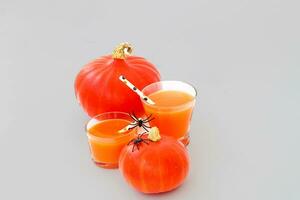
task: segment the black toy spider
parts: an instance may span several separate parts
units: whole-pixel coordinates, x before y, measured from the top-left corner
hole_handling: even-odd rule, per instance
[[[130,141],[129,141],[127,145],[133,144],[132,151],[133,153],[135,148],[136,147],[139,151],[139,147],[141,143],[144,143],[148,145],[150,144],[146,141],[151,141],[151,140],[147,138],[143,138],[144,134],[148,133],[146,132],[143,133],[138,135],[137,138],[135,138]]]
[[[135,121],[129,125],[131,125],[131,128],[130,126],[129,130],[134,128],[138,126],[138,127],[142,127],[145,131],[149,132],[150,131],[146,128],[152,128],[148,126],[145,124],[153,120],[155,118],[151,118],[152,114],[151,114],[145,119],[135,117],[137,116],[133,113],[131,114],[128,115]]]

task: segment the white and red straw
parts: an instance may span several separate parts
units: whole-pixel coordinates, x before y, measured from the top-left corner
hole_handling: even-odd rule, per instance
[[[125,78],[126,77],[122,75],[118,78],[125,84],[133,91],[142,99],[148,103],[152,105],[155,104],[151,99],[142,93],[142,91],[141,91],[136,87],[129,81]]]

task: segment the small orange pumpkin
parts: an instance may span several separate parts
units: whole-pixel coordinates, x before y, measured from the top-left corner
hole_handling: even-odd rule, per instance
[[[183,183],[188,174],[190,163],[188,153],[184,145],[171,137],[165,136],[160,137],[158,129],[155,127],[150,130],[149,134],[142,134],[132,141],[125,147],[123,149],[119,158],[119,168],[126,181],[133,187],[139,191],[145,193],[157,193],[166,192],[174,189]]]

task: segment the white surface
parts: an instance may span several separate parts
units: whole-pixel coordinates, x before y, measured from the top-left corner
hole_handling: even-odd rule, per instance
[[[0,189],[0,199],[141,199],[187,199],[226,200],[300,200],[299,187],[300,171],[299,145],[300,93],[300,58],[299,1],[262,0],[164,1],[43,1],[22,1],[0,0],[0,89],[1,93],[0,110]],[[127,40],[136,46],[134,53],[145,57],[157,65],[164,78],[189,81],[197,87],[199,94],[192,125],[190,150],[192,166],[189,177],[183,186],[173,192],[153,197],[143,195],[131,189],[125,183],[117,170],[105,170],[97,168],[90,160],[87,139],[83,128],[87,118],[75,101],[73,86],[74,79],[81,66],[97,56],[110,53],[114,45]]]

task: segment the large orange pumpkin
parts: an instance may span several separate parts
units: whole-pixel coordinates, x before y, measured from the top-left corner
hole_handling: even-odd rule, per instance
[[[167,136],[159,137],[158,129],[155,127],[150,130],[149,135],[145,134],[139,136],[130,142],[122,151],[119,158],[119,168],[126,181],[137,190],[144,193],[157,193],[166,192],[174,189],[183,183],[188,174],[189,168],[189,158],[188,153],[183,144],[172,138]]]
[[[139,97],[119,80],[119,76],[123,75],[138,88],[142,89],[149,84],[160,80],[160,74],[156,67],[145,59],[137,56],[131,56],[132,48],[128,43],[121,43],[114,51],[112,55],[103,56],[91,62],[82,68],[75,80],[75,91],[77,99],[87,114],[91,117],[104,112],[115,111],[134,112],[138,115],[143,115],[143,108]]]

